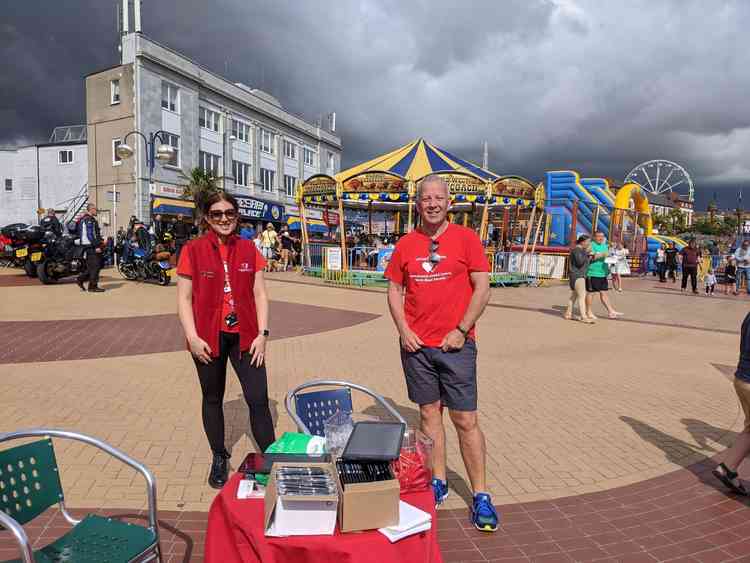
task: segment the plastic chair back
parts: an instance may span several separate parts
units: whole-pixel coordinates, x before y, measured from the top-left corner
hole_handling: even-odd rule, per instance
[[[351,393],[349,387],[298,394],[295,397],[295,409],[297,414],[313,435],[324,437],[324,422],[338,411],[347,412],[353,412]]]
[[[50,507],[64,500],[56,459],[51,439],[46,439],[0,451],[0,509],[21,524],[27,523]]]

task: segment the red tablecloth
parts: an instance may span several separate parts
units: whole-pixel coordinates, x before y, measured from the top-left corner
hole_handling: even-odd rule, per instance
[[[337,529],[334,536],[295,536],[282,538],[264,537],[264,499],[237,500],[236,495],[241,475],[235,474],[212,503],[209,514],[205,548],[205,561],[209,563],[246,563],[250,562],[269,563],[395,563],[443,563],[437,540],[437,520],[431,491],[401,495],[403,500],[431,514],[433,518],[433,527],[429,531],[414,535],[392,544],[387,538],[375,530],[342,534]]]

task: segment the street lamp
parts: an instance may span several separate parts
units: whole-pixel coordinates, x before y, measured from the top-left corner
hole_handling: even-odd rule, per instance
[[[148,178],[149,188],[151,187],[153,173],[157,160],[163,164],[170,162],[174,157],[176,153],[175,148],[168,144],[168,133],[162,130],[150,134],[148,138],[139,131],[131,131],[123,138],[123,142],[117,147],[115,151],[118,157],[123,160],[131,158],[135,153],[134,149],[127,144],[127,139],[132,135],[137,135],[143,140],[146,150],[146,162],[149,174]],[[140,184],[137,179],[137,171],[136,173],[138,204],[139,210],[142,206]],[[156,143],[158,140],[159,143],[158,148]]]

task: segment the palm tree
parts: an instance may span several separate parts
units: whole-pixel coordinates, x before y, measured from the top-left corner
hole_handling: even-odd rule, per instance
[[[188,177],[189,183],[185,188],[182,197],[184,199],[194,201],[196,208],[196,218],[200,218],[200,210],[208,197],[223,190],[216,183],[216,178],[211,171],[206,171],[197,167],[191,170]]]

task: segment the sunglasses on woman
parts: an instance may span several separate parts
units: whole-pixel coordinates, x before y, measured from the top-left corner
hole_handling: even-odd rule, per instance
[[[209,211],[208,216],[210,221],[216,222],[220,221],[224,218],[230,221],[237,219],[238,215],[237,211],[233,209],[223,211],[219,210],[213,210]]]

